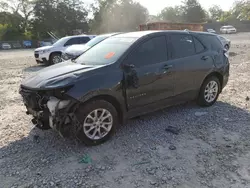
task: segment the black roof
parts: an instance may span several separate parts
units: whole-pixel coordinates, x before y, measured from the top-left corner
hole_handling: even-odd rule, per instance
[[[185,34],[190,33],[199,34],[216,35],[216,34],[205,32],[200,32],[184,30],[149,30],[145,31],[140,31],[124,33],[118,35],[117,37],[125,37],[125,38],[127,37],[138,38],[148,35],[155,33],[174,33]]]

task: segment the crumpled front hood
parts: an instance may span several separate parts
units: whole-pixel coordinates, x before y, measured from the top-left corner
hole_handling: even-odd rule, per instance
[[[40,47],[35,49],[35,51],[39,51],[46,50],[53,48],[53,46],[43,46],[45,47]]]
[[[89,46],[85,45],[73,45],[69,47],[64,51],[67,55],[68,54],[72,55],[77,56],[81,54],[90,48]]]
[[[103,66],[97,66],[85,65],[73,63],[70,61],[65,61],[67,62],[60,63],[43,69],[30,77],[27,78],[22,81],[21,86],[28,88],[38,89],[41,88],[46,88],[45,86],[48,82],[52,82],[55,80],[66,79],[69,77],[78,78],[79,76],[83,76],[84,72],[87,72],[91,70],[96,69]]]

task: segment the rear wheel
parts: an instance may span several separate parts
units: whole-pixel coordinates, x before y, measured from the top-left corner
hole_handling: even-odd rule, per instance
[[[200,91],[198,99],[198,104],[201,106],[209,106],[213,105],[216,101],[218,97],[220,92],[221,86],[219,79],[215,76],[210,76],[212,77],[208,77],[203,83],[200,89]]]
[[[95,100],[97,101],[92,101],[84,105],[80,106],[78,110],[76,112],[76,118],[78,119],[79,123],[77,130],[76,136],[79,140],[83,141],[86,145],[91,146],[100,144],[108,140],[115,132],[116,128],[118,124],[118,117],[117,112],[114,106],[108,102],[103,100]]]

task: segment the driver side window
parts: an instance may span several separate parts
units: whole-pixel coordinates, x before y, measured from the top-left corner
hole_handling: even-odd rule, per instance
[[[158,36],[160,37],[155,37],[148,40],[139,45],[135,50],[131,53],[126,61],[128,64],[132,64],[136,67],[140,67],[147,66],[147,65],[160,63],[166,61],[167,61],[167,47],[166,40],[165,36]]]

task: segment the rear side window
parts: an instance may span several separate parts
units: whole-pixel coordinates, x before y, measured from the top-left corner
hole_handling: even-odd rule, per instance
[[[89,40],[90,42],[90,38],[88,37],[80,37],[79,42],[79,44],[84,44],[88,42]]]
[[[207,37],[206,35],[206,39],[209,45],[209,48],[213,50],[213,51],[217,51],[218,52],[222,50],[223,48],[221,41],[215,36],[208,35]]]
[[[200,53],[204,51],[205,49],[205,48],[201,42],[195,37],[193,37],[194,40],[192,41],[194,41],[196,53]]]
[[[193,40],[192,41],[192,36],[184,34],[175,34],[171,35],[172,55],[172,59],[176,59],[190,56],[194,55],[196,53]]]
[[[137,67],[140,67],[152,64],[155,64],[167,61],[167,49],[166,40],[165,36],[158,36],[160,37],[156,37],[152,38],[141,44],[136,48],[136,50],[131,53],[126,61],[126,63],[133,64]]]

